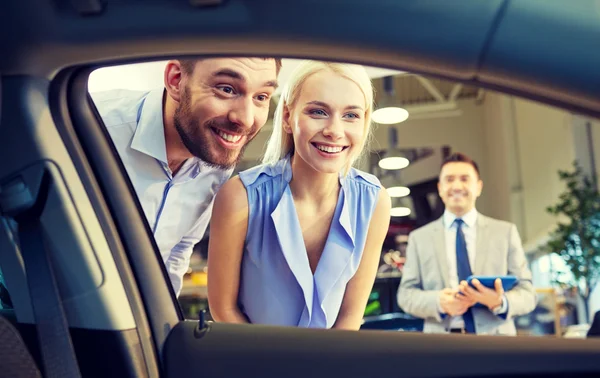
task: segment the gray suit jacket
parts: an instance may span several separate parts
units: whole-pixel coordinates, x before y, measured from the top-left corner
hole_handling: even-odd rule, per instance
[[[536,306],[536,297],[520,237],[515,225],[478,214],[477,221],[476,251],[474,275],[515,275],[520,281],[516,287],[505,293],[508,304],[508,313],[505,319],[484,308],[473,308],[473,312],[477,334],[516,335],[516,329],[512,318],[531,312]],[[414,316],[425,319],[424,333],[448,333],[450,316],[443,318],[438,311],[438,301],[439,291],[449,287],[449,274],[443,220],[440,218],[410,233],[408,242],[406,258],[400,286],[397,295],[399,306],[406,312]]]

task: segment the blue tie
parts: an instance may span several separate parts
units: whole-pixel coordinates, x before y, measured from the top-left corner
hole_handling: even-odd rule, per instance
[[[462,229],[464,222],[462,219],[457,218],[455,222],[457,226],[456,243],[457,270],[459,282],[466,279],[472,274],[471,271],[465,238]],[[467,333],[475,333],[475,326],[472,312],[470,307],[470,309],[462,315],[465,325],[465,329]]]

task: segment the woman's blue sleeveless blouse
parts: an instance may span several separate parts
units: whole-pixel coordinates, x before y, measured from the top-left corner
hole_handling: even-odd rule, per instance
[[[284,158],[274,165],[261,165],[240,173],[240,178],[247,191],[249,207],[248,227],[241,269],[239,295],[239,306],[252,323],[317,328],[331,328],[337,319],[347,284],[357,271],[362,257],[371,218],[376,205],[381,184],[375,176],[353,169],[344,177],[340,177],[341,190],[325,246],[314,275],[311,270],[289,183],[292,177],[290,158]]]

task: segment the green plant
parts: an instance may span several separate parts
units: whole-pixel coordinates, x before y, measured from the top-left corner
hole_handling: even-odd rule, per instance
[[[585,320],[589,320],[589,303],[590,295],[598,283],[600,276],[600,194],[598,190],[596,175],[586,175],[576,160],[573,171],[558,171],[559,177],[566,185],[566,191],[561,194],[557,204],[546,209],[550,213],[560,218],[556,229],[551,233],[550,238],[544,249],[547,252],[557,254],[564,260],[570,271],[570,275],[560,274],[554,277],[555,282],[563,286],[576,287],[585,304]]]

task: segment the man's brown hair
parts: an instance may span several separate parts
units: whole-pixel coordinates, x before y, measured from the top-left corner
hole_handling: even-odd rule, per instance
[[[179,61],[181,65],[182,69],[183,72],[188,75],[190,75],[193,73],[196,63],[201,59],[180,59]],[[280,58],[275,58],[265,57],[262,59],[266,60],[273,59],[275,60],[276,68],[276,74],[278,75],[280,71],[282,64],[282,62]]]
[[[440,171],[446,164],[454,162],[463,162],[472,165],[475,170],[477,174],[478,178],[480,178],[480,172],[477,163],[472,159],[466,155],[462,153],[456,152],[447,157],[443,162],[440,168]]]

